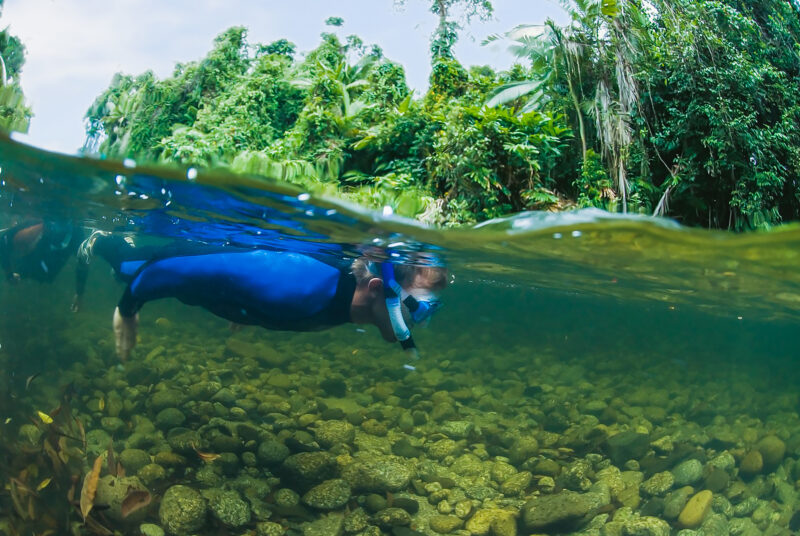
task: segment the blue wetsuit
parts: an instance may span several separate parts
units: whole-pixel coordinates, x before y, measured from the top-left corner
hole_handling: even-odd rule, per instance
[[[350,321],[350,307],[357,283],[350,270],[352,259],[324,259],[304,254],[260,249],[207,248],[200,246],[161,249],[147,260],[142,260],[141,253],[153,253],[153,248],[126,248],[116,247],[116,251],[124,251],[111,258],[104,256],[128,285],[118,305],[122,316],[132,316],[148,301],[172,296],[187,304],[200,306],[221,317],[236,323],[281,330],[304,331],[322,329]]]

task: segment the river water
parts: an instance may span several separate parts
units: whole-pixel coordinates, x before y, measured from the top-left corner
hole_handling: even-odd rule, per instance
[[[265,248],[343,257],[370,256],[408,263],[447,266],[451,282],[443,294],[444,307],[425,329],[413,329],[422,357],[411,370],[400,347],[383,341],[374,327],[349,324],[322,332],[294,333],[247,327],[238,331],[204,310],[165,299],[148,304],[141,311],[139,342],[128,362],[115,358],[111,314],[124,289],[101,261],[92,262],[84,302],[79,313],[71,313],[75,262],[71,258],[52,284],[25,280],[0,286],[0,450],[0,534],[330,534],[493,534],[789,534],[800,527],[800,428],[797,366],[800,313],[800,226],[789,225],[766,232],[739,234],[684,228],[668,220],[587,210],[570,213],[528,213],[463,229],[439,229],[315,196],[276,181],[206,170],[169,168],[55,155],[6,140],[0,142],[0,228],[35,217],[128,236],[140,243],[190,241],[214,247]]]

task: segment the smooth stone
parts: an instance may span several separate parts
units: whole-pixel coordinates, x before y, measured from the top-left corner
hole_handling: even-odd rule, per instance
[[[560,530],[575,528],[601,508],[610,504],[610,497],[608,493],[581,493],[570,491],[563,491],[556,494],[536,497],[524,504],[522,511],[522,520],[526,529],[537,531],[545,529],[556,528]]]
[[[678,522],[682,527],[692,529],[700,526],[710,510],[713,497],[713,493],[708,490],[703,490],[691,497],[681,512],[678,518]]]
[[[748,476],[752,476],[761,473],[764,465],[762,455],[759,450],[751,450],[741,460],[739,468],[741,474]]]
[[[448,534],[461,527],[464,521],[455,516],[449,515],[434,515],[429,520],[429,526],[431,530],[440,534]]]
[[[690,459],[679,464],[671,470],[674,480],[674,485],[677,487],[681,487],[694,484],[700,480],[703,475],[703,465],[698,459]]]
[[[605,447],[608,454],[614,464],[620,466],[630,459],[639,459],[645,456],[650,447],[650,437],[648,434],[635,432],[630,430],[619,433],[608,438],[605,443]]]
[[[158,427],[164,430],[171,429],[180,426],[185,422],[186,418],[182,412],[176,408],[165,408],[156,414],[155,422]]]
[[[516,529],[516,520],[512,511],[496,508],[484,508],[476,511],[474,515],[467,521],[465,528],[471,535],[478,536],[485,536],[494,533],[493,529],[496,525],[502,529],[506,528],[499,520],[511,518]]]
[[[128,475],[134,475],[143,467],[151,463],[151,457],[145,450],[137,449],[124,449],[119,456],[119,460]]]
[[[763,461],[766,466],[774,466],[778,464],[782,461],[786,451],[786,445],[781,439],[774,435],[770,435],[761,439],[756,446],[756,448],[762,455]]]

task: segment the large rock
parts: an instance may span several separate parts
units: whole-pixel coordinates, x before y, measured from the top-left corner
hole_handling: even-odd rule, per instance
[[[347,481],[342,479],[331,479],[311,488],[303,497],[303,502],[311,507],[323,510],[332,510],[343,507],[350,499],[351,488]]]
[[[170,535],[177,536],[186,536],[199,530],[204,525],[206,514],[206,503],[201,494],[186,485],[176,485],[169,488],[162,498],[159,510],[159,517],[161,524]]]
[[[786,445],[781,439],[774,435],[769,435],[760,440],[756,447],[761,454],[765,465],[769,467],[775,466],[781,462],[786,452]]]
[[[236,490],[225,491],[220,489],[212,489],[203,493],[208,498],[208,505],[213,517],[220,521],[223,525],[234,528],[242,526],[250,522],[251,515],[251,511],[248,503],[243,500]]]
[[[105,515],[116,521],[124,521],[129,523],[142,522],[147,515],[147,508],[141,508],[131,513],[123,519],[122,514],[122,505],[125,499],[131,492],[136,491],[147,492],[147,489],[136,476],[126,477],[118,477],[111,475],[106,475],[99,479],[94,500],[94,505],[104,506],[108,506]]]
[[[648,434],[633,432],[635,431],[625,431],[612,436],[607,439],[604,446],[606,451],[614,464],[620,466],[630,459],[639,459],[645,456],[650,446],[650,438]]]
[[[334,476],[336,471],[336,462],[334,457],[330,454],[326,452],[301,452],[287,457],[282,464],[283,473],[290,480],[286,481],[303,489],[308,488]]]
[[[356,457],[354,461],[342,469],[342,476],[355,490],[380,492],[378,493],[401,491],[407,487],[414,473],[412,465],[404,459],[397,456],[388,456],[371,453],[365,453]]]
[[[554,495],[539,496],[527,502],[522,508],[522,519],[524,527],[530,531],[538,532],[543,530],[554,531],[572,530],[589,520],[598,510],[610,504],[610,497],[606,488],[606,492],[579,493],[570,491],[563,491]]]

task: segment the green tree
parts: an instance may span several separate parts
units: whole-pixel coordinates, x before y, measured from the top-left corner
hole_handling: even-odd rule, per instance
[[[8,132],[12,131],[27,132],[33,114],[31,108],[26,105],[24,95],[20,85],[20,78],[25,59],[25,48],[19,38],[10,34],[7,27],[0,32],[0,129]],[[0,0],[0,12],[3,6]]]

